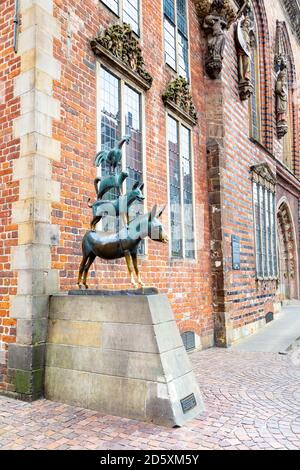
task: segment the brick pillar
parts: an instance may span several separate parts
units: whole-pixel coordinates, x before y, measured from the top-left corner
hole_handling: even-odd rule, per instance
[[[209,209],[211,241],[211,260],[212,278],[213,304],[215,331],[215,342],[218,347],[228,347],[230,344],[230,325],[229,314],[226,310],[225,274],[224,235],[223,231],[224,223],[223,184],[223,170],[225,166],[224,117],[223,85],[222,80],[213,80],[206,79],[206,109],[207,131],[207,151],[208,185]]]
[[[21,0],[22,30],[19,37],[19,52],[21,59],[21,74],[15,78],[14,93],[21,101],[21,116],[14,121],[14,137],[21,140],[20,158],[14,162],[14,179],[19,181],[20,188],[19,199],[13,206],[13,223],[18,224],[18,246],[12,250],[12,268],[18,272],[18,286],[17,295],[11,299],[11,317],[17,319],[17,333],[16,344],[9,345],[8,356],[8,377],[19,397],[30,400],[39,397],[43,392],[44,355],[47,332],[48,308],[49,295],[58,291],[59,283],[58,272],[51,270],[51,246],[57,245],[59,236],[58,227],[51,225],[51,204],[60,200],[60,187],[58,182],[52,180],[52,162],[60,160],[60,144],[52,137],[52,121],[60,118],[60,103],[53,98],[53,80],[60,80],[60,63],[53,58],[53,40],[60,35],[59,27],[53,16],[53,0]]]

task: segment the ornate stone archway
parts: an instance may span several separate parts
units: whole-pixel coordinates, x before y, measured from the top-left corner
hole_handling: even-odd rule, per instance
[[[298,274],[297,276],[298,269],[297,250],[296,245],[294,224],[290,210],[286,202],[282,202],[279,207],[277,215],[278,242],[279,266],[279,288],[281,300],[298,299]]]

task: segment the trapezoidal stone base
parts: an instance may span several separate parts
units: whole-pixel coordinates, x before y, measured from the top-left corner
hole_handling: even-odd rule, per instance
[[[169,426],[181,426],[189,420],[198,416],[204,409],[202,397],[166,295],[114,296],[85,296],[59,295],[51,298],[47,349],[46,353],[45,394],[47,399],[94,410],[104,413]]]

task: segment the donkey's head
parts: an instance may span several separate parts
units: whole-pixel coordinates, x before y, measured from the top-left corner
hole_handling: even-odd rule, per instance
[[[165,205],[162,209],[158,211],[157,206],[158,205],[155,205],[152,210],[149,216],[148,231],[148,235],[152,240],[160,242],[165,244],[169,242],[168,236],[163,227],[162,223],[158,220],[161,216],[164,211],[166,206]]]

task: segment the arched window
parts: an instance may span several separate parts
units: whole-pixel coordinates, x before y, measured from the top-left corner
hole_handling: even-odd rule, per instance
[[[294,128],[294,108],[293,101],[294,85],[296,82],[295,70],[293,54],[286,25],[284,21],[277,21],[275,56],[276,86],[276,115],[277,135],[278,139],[282,144],[282,162],[292,171],[294,171],[294,139],[295,135]]]
[[[249,102],[250,116],[250,136],[257,141],[261,143],[261,120],[260,81],[260,59],[258,39],[258,29],[255,17],[253,14],[254,18],[253,19],[254,33],[256,40],[256,44],[251,50],[251,82],[253,86],[253,94],[252,94]]]
[[[287,126],[287,132],[283,139],[283,162],[289,169],[293,171],[293,148],[294,126],[293,117],[292,88],[292,84],[290,79],[288,81],[288,99],[286,116]],[[290,70],[287,72],[290,78]]]

